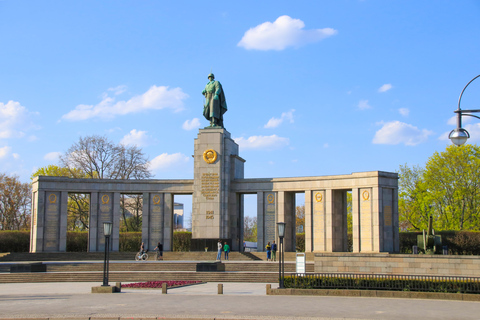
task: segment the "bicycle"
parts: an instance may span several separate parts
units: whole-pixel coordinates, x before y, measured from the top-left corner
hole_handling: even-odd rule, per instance
[[[143,255],[142,252],[138,252],[135,256],[135,260],[137,261],[141,261],[148,260],[148,256],[147,252],[143,252]]]

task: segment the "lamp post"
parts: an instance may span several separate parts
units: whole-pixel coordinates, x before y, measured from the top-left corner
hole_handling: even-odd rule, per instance
[[[278,231],[278,235],[280,239],[280,243],[279,244],[280,248],[279,253],[279,283],[280,287],[278,288],[283,289],[284,287],[284,251],[283,240],[285,233],[285,222],[278,222],[277,225]]]
[[[112,222],[104,222],[103,225],[104,229],[105,241],[105,253],[104,266],[103,281],[103,285],[101,286],[109,286],[108,282],[109,264],[109,256],[110,238],[112,231]]]
[[[449,137],[455,145],[460,146],[464,144],[470,136],[470,135],[466,129],[462,128],[462,116],[470,116],[475,118],[480,119],[480,117],[472,114],[473,113],[479,113],[480,109],[462,110],[460,107],[461,100],[464,92],[469,85],[476,79],[480,77],[480,75],[478,75],[471,80],[467,84],[463,89],[459,97],[457,109],[453,112],[457,114],[457,128],[450,132]]]

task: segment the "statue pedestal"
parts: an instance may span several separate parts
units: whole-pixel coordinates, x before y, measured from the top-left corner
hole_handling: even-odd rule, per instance
[[[240,212],[236,212],[236,202],[241,201],[241,197],[229,192],[231,181],[236,178],[244,178],[243,165],[245,161],[238,156],[239,146],[232,140],[229,132],[223,128],[207,128],[200,130],[195,142],[194,161],[194,188],[192,208],[192,242],[206,243],[200,240],[213,239],[227,241],[232,249],[236,248],[241,237],[237,230],[237,226],[241,221]],[[216,251],[216,247],[208,249]]]

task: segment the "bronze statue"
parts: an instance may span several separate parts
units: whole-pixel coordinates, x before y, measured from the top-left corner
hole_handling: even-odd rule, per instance
[[[212,72],[208,76],[209,81],[202,92],[206,99],[204,106],[203,114],[206,119],[210,121],[210,127],[214,127],[223,128],[223,115],[227,110],[227,106],[224,93],[222,86],[219,81],[216,81]]]

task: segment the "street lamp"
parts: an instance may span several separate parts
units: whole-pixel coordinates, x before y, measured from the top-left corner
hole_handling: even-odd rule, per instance
[[[462,128],[462,116],[470,116],[475,118],[480,119],[479,117],[471,113],[479,113],[480,111],[479,109],[466,110],[462,110],[460,107],[461,100],[464,92],[471,82],[480,77],[480,75],[478,75],[471,80],[467,84],[463,89],[459,97],[457,110],[453,112],[457,114],[457,128],[450,132],[449,137],[455,145],[460,146],[464,144],[470,136],[470,135],[466,129]]]
[[[283,239],[285,235],[285,222],[278,222],[277,225],[278,231],[278,235],[280,239],[279,248],[279,279],[280,289],[284,289],[284,250]]]
[[[105,239],[105,253],[104,266],[103,281],[103,285],[101,286],[109,286],[108,282],[109,264],[109,256],[110,238],[112,231],[112,222],[104,222],[103,224]]]

